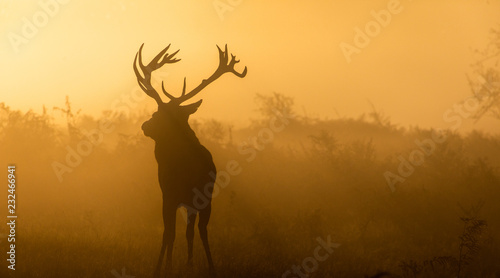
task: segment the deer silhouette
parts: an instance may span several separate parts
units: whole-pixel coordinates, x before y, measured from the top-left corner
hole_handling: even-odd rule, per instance
[[[168,55],[169,45],[153,58],[146,67],[142,62],[142,54],[143,44],[135,56],[134,69],[139,85],[146,94],[154,99],[158,105],[158,110],[152,114],[152,118],[142,124],[142,129],[145,135],[152,138],[155,142],[155,155],[158,165],[158,177],[163,199],[163,205],[162,209],[164,226],[164,231],[160,253],[153,277],[158,277],[161,271],[163,259],[166,251],[167,257],[166,269],[171,269],[173,247],[175,236],[176,212],[179,207],[184,206],[188,209],[186,236],[188,245],[188,266],[192,266],[194,230],[197,215],[199,215],[198,229],[208,262],[210,276],[215,276],[215,270],[210,250],[208,239],[207,227],[211,213],[211,198],[216,177],[216,169],[211,154],[200,142],[188,123],[188,119],[191,114],[195,113],[201,104],[202,100],[186,105],[180,104],[192,98],[207,86],[225,73],[232,73],[241,78],[245,77],[247,73],[247,67],[240,73],[235,70],[235,64],[239,62],[232,53],[230,61],[226,44],[224,52],[217,46],[219,53],[219,65],[213,74],[188,93],[186,93],[186,79],[185,77],[181,97],[175,97],[167,92],[162,81],[162,91],[170,99],[168,103],[163,102],[160,96],[151,83],[151,73],[165,64],[175,63],[181,60],[174,57],[180,50]],[[206,192],[206,202],[201,205],[195,201],[196,192]]]

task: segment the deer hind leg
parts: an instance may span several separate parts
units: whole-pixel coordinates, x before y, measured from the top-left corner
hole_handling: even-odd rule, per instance
[[[197,213],[196,211],[189,211],[188,209],[187,225],[186,234],[188,250],[188,260],[187,262],[188,266],[192,266],[193,250],[194,230]]]
[[[199,221],[198,226],[200,235],[205,251],[209,266],[209,273],[211,277],[215,277],[215,270],[212,258],[208,240],[208,236],[207,227],[209,220],[211,212],[211,206],[210,206],[205,209],[199,212]]]

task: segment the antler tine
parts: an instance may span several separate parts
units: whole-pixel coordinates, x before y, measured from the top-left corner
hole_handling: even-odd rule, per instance
[[[171,100],[173,100],[178,99],[176,98],[172,95],[167,92],[164,86],[164,82],[162,80],[162,90],[165,95]]]
[[[219,53],[219,58],[220,64],[227,64],[228,57],[227,56],[227,52],[228,52],[227,48],[227,44],[226,43],[225,50],[226,51],[222,51],[218,45],[217,46]]]
[[[167,92],[164,86],[164,82],[162,80],[162,90],[163,92],[170,100],[174,101],[178,99],[179,98],[174,97],[174,96]],[[185,95],[186,91],[186,76],[184,79],[184,83],[181,97],[183,97]]]
[[[175,63],[181,60],[182,59],[172,59],[180,50],[180,49],[171,54],[166,53],[170,47],[170,44],[165,48],[158,54],[154,57],[148,65],[148,68],[154,70],[159,68],[165,64],[170,63]]]
[[[240,73],[236,72],[233,68],[233,71],[232,72],[237,76],[241,78],[244,78],[247,74],[247,68],[246,65],[243,71],[243,72]]]
[[[170,43],[169,45],[156,55],[151,61],[148,65],[149,66],[154,66],[158,67],[160,64],[164,64],[165,62],[164,63],[165,58],[161,60],[163,61],[159,63],[158,62],[164,55],[168,50],[170,46]]]
[[[169,63],[174,63],[179,61],[182,60],[178,58],[171,60],[180,50],[180,49],[171,54],[164,57],[164,59],[162,61],[163,63],[167,63],[168,62],[163,62],[163,61],[167,60],[172,61]]]
[[[185,94],[186,92],[186,77],[184,77],[184,82],[183,86],[182,95],[181,94],[182,98]]]
[[[150,80],[151,76],[150,72],[146,71],[145,72],[145,67],[142,62],[142,49],[144,45],[145,44],[142,44],[139,50],[136,54],[133,67],[137,78],[138,83],[141,88],[148,96],[152,97],[156,101],[158,105],[162,103],[161,97],[159,95],[150,84]],[[139,68],[136,66],[139,65]]]
[[[222,70],[222,73],[230,72],[241,78],[245,77],[247,73],[247,67],[245,67],[242,73],[237,72],[234,68],[235,64],[240,62],[241,61],[237,60],[235,55],[231,54],[231,59],[228,64],[229,53],[228,50],[226,43],[225,47],[225,51],[222,51],[217,45],[219,52],[220,62],[218,70]]]
[[[140,73],[137,67],[137,63],[142,69],[143,66],[140,60],[138,62],[138,59],[139,51],[135,56],[133,68],[137,78],[141,77],[142,79],[141,71]],[[141,83],[140,85],[142,85]]]
[[[175,63],[181,60],[173,57],[181,50],[178,50],[171,54],[166,53],[170,47],[170,44],[161,51],[149,62],[146,67],[142,62],[142,51],[144,44],[142,44],[137,53],[135,57],[134,64],[134,71],[137,77],[139,85],[144,92],[151,97],[155,99],[158,104],[164,103],[163,102],[157,91],[153,87],[151,83],[151,75],[153,71],[161,67],[165,64],[170,63]],[[165,95],[171,99],[171,100],[176,98],[169,94],[168,94],[164,88],[164,84],[162,81],[162,88]]]
[[[208,85],[217,79],[225,73],[230,72],[237,76],[241,78],[245,77],[247,73],[247,67],[244,68],[243,72],[240,73],[236,71],[234,67],[236,63],[240,63],[236,58],[236,56],[231,54],[231,60],[229,60],[229,54],[227,43],[224,48],[224,52],[217,44],[217,48],[219,53],[219,66],[215,71],[209,78],[205,79],[195,88],[186,94],[186,82],[184,79],[184,85],[182,95],[178,98],[175,99],[176,102],[181,103],[191,98],[197,94],[202,90]]]
[[[235,55],[231,54],[232,57],[230,62],[228,66],[231,68],[231,72],[237,76],[241,78],[245,77],[247,73],[247,68],[246,65],[242,73],[237,72],[234,68],[235,64],[239,63],[240,61],[241,60],[237,60]]]

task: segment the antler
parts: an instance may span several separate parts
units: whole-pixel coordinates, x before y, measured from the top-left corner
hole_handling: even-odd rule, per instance
[[[170,44],[157,55],[151,61],[147,66],[144,66],[142,62],[142,49],[144,45],[143,43],[135,57],[134,64],[134,69],[139,85],[144,92],[155,100],[159,104],[163,103],[157,91],[152,87],[151,82],[151,73],[155,70],[161,67],[165,64],[170,63],[175,63],[181,60],[173,58],[179,51],[179,50],[169,55],[167,52],[170,46]]]
[[[184,84],[182,94],[179,98],[174,97],[165,90],[163,82],[162,83],[162,89],[166,96],[173,102],[179,104],[191,98],[197,94],[202,90],[208,85],[217,79],[225,73],[230,72],[241,78],[245,77],[247,73],[247,68],[246,65],[242,73],[237,72],[234,67],[236,63],[239,63],[239,60],[236,60],[236,56],[231,54],[231,60],[229,60],[229,55],[227,47],[227,43],[225,46],[225,50],[223,51],[217,46],[219,53],[219,65],[215,72],[208,78],[203,80],[198,86],[186,94],[186,78],[184,78]]]

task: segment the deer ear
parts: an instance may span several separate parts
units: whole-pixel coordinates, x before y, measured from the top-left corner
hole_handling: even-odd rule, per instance
[[[202,102],[202,100],[200,100],[196,102],[188,105],[182,106],[181,106],[184,113],[186,113],[188,115],[195,113],[198,109]]]

